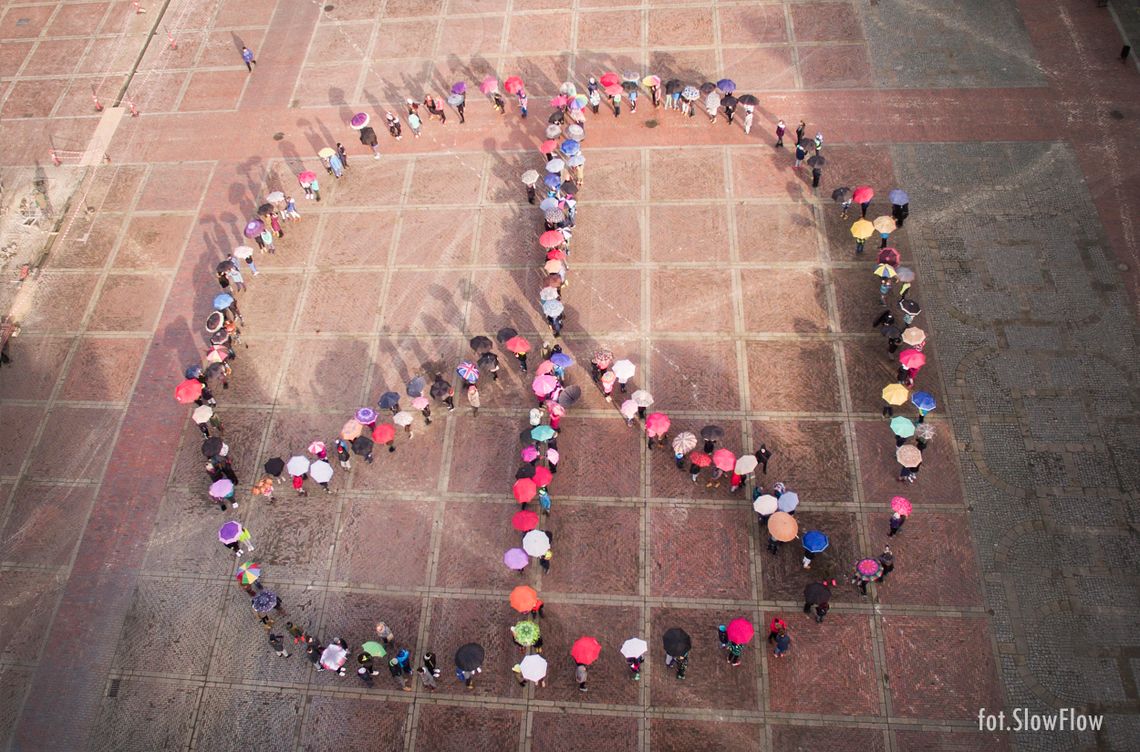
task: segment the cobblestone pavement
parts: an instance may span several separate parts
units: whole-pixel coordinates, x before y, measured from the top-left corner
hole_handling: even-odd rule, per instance
[[[1091,2],[644,2],[616,8],[594,0],[208,0],[152,6],[115,2],[0,3],[0,162],[82,177],[42,270],[0,386],[0,738],[16,750],[294,749],[475,750],[1132,750],[1139,735],[1137,592],[1137,269],[1136,70],[1116,61],[1121,39],[1111,16]],[[201,325],[216,289],[210,272],[268,190],[289,190],[318,147],[345,140],[350,171],[310,202],[240,296],[246,336],[218,411],[244,488],[268,455],[300,453],[315,436],[330,438],[353,408],[462,358],[469,337],[508,325],[541,340],[533,240],[538,222],[517,177],[535,164],[547,98],[563,79],[629,68],[697,80],[727,76],[762,99],[754,132],[651,110],[591,118],[567,299],[566,351],[582,360],[601,343],[628,357],[677,429],[720,423],[728,447],[775,447],[768,476],[801,492],[800,524],[832,533],[820,570],[882,550],[896,469],[878,395],[894,368],[871,324],[878,310],[873,285],[828,194],[838,184],[907,189],[914,214],[892,240],[917,269],[930,362],[919,379],[942,398],[910,521],[893,543],[898,569],[866,598],[840,585],[823,626],[801,616],[804,575],[794,550],[768,554],[744,495],[694,484],[614,414],[578,369],[569,373],[586,393],[565,423],[551,522],[556,554],[550,573],[506,571],[498,556],[517,540],[507,519],[530,383],[511,365],[484,386],[478,418],[463,405],[333,479],[334,494],[242,501],[237,517],[252,531],[256,555],[293,621],[358,646],[384,618],[402,646],[439,652],[444,673],[437,693],[314,673],[302,656],[275,658],[230,576],[234,558],[215,541],[222,514],[206,502],[199,433],[169,396],[179,372],[201,352]],[[498,116],[472,91],[465,125],[426,123],[422,138],[382,139],[380,161],[368,159],[343,121],[353,112],[400,108],[404,96],[497,72],[527,79],[532,117]],[[526,580],[545,598],[548,687],[517,686],[507,591]],[[827,136],[824,190],[817,195],[769,140],[772,120],[802,118]],[[1100,733],[979,733],[980,708],[1106,714]],[[792,654],[775,660],[759,635],[734,669],[715,645],[715,625],[738,615],[791,623]],[[675,625],[693,634],[692,670],[680,683],[661,665],[660,634]],[[588,632],[607,650],[580,694],[566,646]],[[451,652],[476,639],[488,655],[473,692],[449,675]],[[631,682],[615,648],[636,633],[652,645],[642,683]],[[258,54],[252,76],[239,63],[242,43]]]

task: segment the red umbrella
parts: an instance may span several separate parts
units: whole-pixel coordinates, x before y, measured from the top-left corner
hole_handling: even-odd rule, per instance
[[[600,77],[599,82],[602,87],[606,87],[615,85],[620,86],[621,82],[620,76],[614,72],[607,72]]]
[[[647,433],[651,435],[660,435],[665,433],[670,426],[670,420],[666,414],[658,412],[647,415],[645,422],[645,428]]]
[[[534,481],[529,478],[523,478],[516,481],[513,486],[513,494],[516,500],[521,504],[525,504],[534,498],[537,492],[537,487]]]
[[[547,486],[552,480],[552,472],[546,467],[539,466],[535,468],[535,473],[532,479],[535,485],[540,488]]]
[[[515,354],[521,354],[529,352],[531,348],[529,341],[522,337],[516,335],[505,342],[506,349]]]
[[[187,379],[179,384],[175,390],[175,399],[182,404],[187,404],[193,402],[199,398],[203,390],[203,386],[201,382],[196,379]]]
[[[879,252],[877,258],[877,263],[882,264],[886,264],[896,268],[900,262],[900,255],[896,248],[890,247],[884,247]]]
[[[561,245],[565,242],[565,235],[559,230],[550,230],[545,232],[540,236],[539,241],[541,246],[546,249],[550,249],[555,248]]]
[[[555,248],[548,251],[546,256],[547,260],[560,260],[564,261],[568,258],[565,252],[559,249]]]
[[[712,459],[709,455],[702,452],[693,451],[689,456],[690,462],[694,465],[700,468],[707,467],[712,464]]]
[[[512,526],[516,531],[525,532],[538,528],[539,516],[537,512],[526,510],[522,510],[515,513],[512,518]]]
[[[298,179],[300,183],[309,183],[316,179],[316,174],[311,171],[303,171],[298,174]]]
[[[571,655],[577,663],[588,665],[593,663],[599,657],[601,650],[601,646],[595,638],[588,636],[584,636],[577,639],[574,643],[571,650]]]
[[[735,469],[736,456],[729,450],[722,448],[713,452],[712,461],[717,468],[726,472],[731,472]]]
[[[736,618],[727,625],[727,637],[732,642],[741,645],[748,643],[752,638],[754,634],[754,628],[751,622],[744,618]]]
[[[514,95],[524,88],[524,84],[522,80],[519,76],[510,76],[505,80],[503,85],[507,93]]]
[[[559,95],[552,98],[550,102],[551,107],[559,108],[564,107],[568,104],[569,100],[565,95]]]
[[[605,93],[610,96],[618,96],[622,94],[623,90],[620,85],[614,84],[616,85],[612,85],[604,87]]]
[[[925,365],[926,357],[923,353],[912,348],[901,351],[899,355],[899,361],[902,366],[909,370],[920,368]]]
[[[544,154],[549,154],[553,152],[557,147],[557,142],[554,140],[545,140],[540,146],[540,152]]]
[[[874,197],[874,191],[870,186],[864,185],[855,187],[853,197],[854,202],[860,204],[868,202]]]
[[[395,436],[395,425],[384,423],[386,424],[377,424],[373,430],[371,436],[372,440],[377,443],[384,444],[392,441]]]
[[[497,79],[493,76],[487,75],[480,84],[480,91],[485,94],[489,94],[498,88],[498,84]]]

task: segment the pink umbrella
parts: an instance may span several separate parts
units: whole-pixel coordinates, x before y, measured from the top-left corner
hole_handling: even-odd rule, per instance
[[[926,362],[926,357],[924,353],[912,348],[901,351],[899,355],[899,361],[902,366],[908,370],[912,370],[920,368],[924,366]]]
[[[548,400],[544,405],[552,416],[561,417],[565,415],[566,411],[565,407],[557,402]]]
[[[430,403],[429,398],[422,396],[420,396],[413,399],[411,404],[414,409],[422,410],[427,407]]]
[[[312,454],[317,455],[322,452],[326,451],[326,447],[325,443],[318,440],[319,441],[313,441],[308,447],[308,452]]]
[[[480,85],[480,91],[485,94],[489,94],[498,89],[498,82],[496,77],[488,75],[483,80]]]
[[[719,469],[726,472],[731,472],[735,469],[736,458],[734,454],[729,450],[722,448],[713,452],[712,456],[713,464]]]
[[[907,498],[900,496],[896,496],[891,499],[891,508],[893,511],[905,516],[909,516],[912,511],[912,504]]]
[[[223,478],[212,483],[209,489],[209,493],[212,498],[219,499],[226,498],[233,493],[234,487],[233,483],[229,479]]]
[[[532,445],[528,445],[521,450],[521,459],[526,462],[531,462],[537,459],[539,455],[536,447]]]
[[[752,638],[754,634],[754,628],[751,622],[744,618],[738,618],[731,621],[727,626],[727,637],[732,642],[741,645],[748,643]]]
[[[559,108],[564,107],[568,104],[569,100],[565,95],[559,95],[554,97],[550,101],[550,106],[552,107]]]
[[[646,432],[651,436],[663,435],[670,428],[670,420],[666,414],[658,412],[647,415],[645,423]]]
[[[557,465],[560,459],[560,456],[558,451],[554,449],[548,449],[546,455],[549,462],[553,465]]]
[[[529,561],[529,557],[523,549],[519,548],[511,548],[506,551],[503,557],[503,561],[506,566],[511,569],[520,571],[525,568]]]
[[[298,180],[302,185],[310,183],[318,178],[315,173],[311,171],[302,171],[298,176]]]
[[[545,360],[536,367],[535,371],[536,375],[542,375],[552,373],[555,367],[553,362],[549,360]]]
[[[504,82],[504,89],[510,94],[515,95],[524,88],[524,83],[520,76],[509,76]]]
[[[621,405],[619,409],[622,416],[629,420],[633,419],[637,415],[638,407],[636,403],[631,399],[626,399]]]
[[[537,396],[544,396],[552,392],[558,385],[558,380],[553,376],[548,374],[536,376],[532,383],[532,389]]]

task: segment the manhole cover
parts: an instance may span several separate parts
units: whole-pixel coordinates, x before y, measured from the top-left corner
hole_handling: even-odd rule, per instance
[[[15,26],[25,26],[30,23],[30,19],[25,17],[23,18],[19,18],[16,22]]]
[[[272,136],[273,140],[278,141],[280,141],[284,139],[285,135],[283,132],[277,132]]]
[[[1110,116],[1115,119],[1124,119],[1125,115],[1121,111],[1117,110],[1110,111]]]
[[[656,119],[650,119],[644,122],[644,126],[648,128],[656,128],[659,124]]]

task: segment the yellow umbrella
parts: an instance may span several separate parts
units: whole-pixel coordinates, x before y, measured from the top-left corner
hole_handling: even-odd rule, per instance
[[[329,147],[325,147],[318,152],[319,156],[326,159],[336,154],[335,150]]]
[[[921,328],[915,327],[908,327],[903,333],[902,338],[903,342],[911,346],[917,346],[922,344],[926,338],[925,333]]]
[[[909,398],[909,391],[904,385],[897,383],[892,383],[882,389],[882,399],[891,405],[897,406],[905,404]]]
[[[895,221],[892,217],[885,215],[874,218],[873,227],[877,232],[889,234],[894,231],[897,226]]]
[[[787,542],[795,539],[798,531],[798,525],[794,517],[786,512],[777,511],[770,516],[767,523],[768,531],[771,537],[780,542]]]
[[[894,268],[887,264],[879,264],[874,271],[875,276],[884,279],[891,279],[898,276]]]
[[[874,233],[875,228],[871,222],[864,219],[861,219],[854,222],[851,228],[851,232],[854,237],[858,239],[865,240],[871,237]]]

